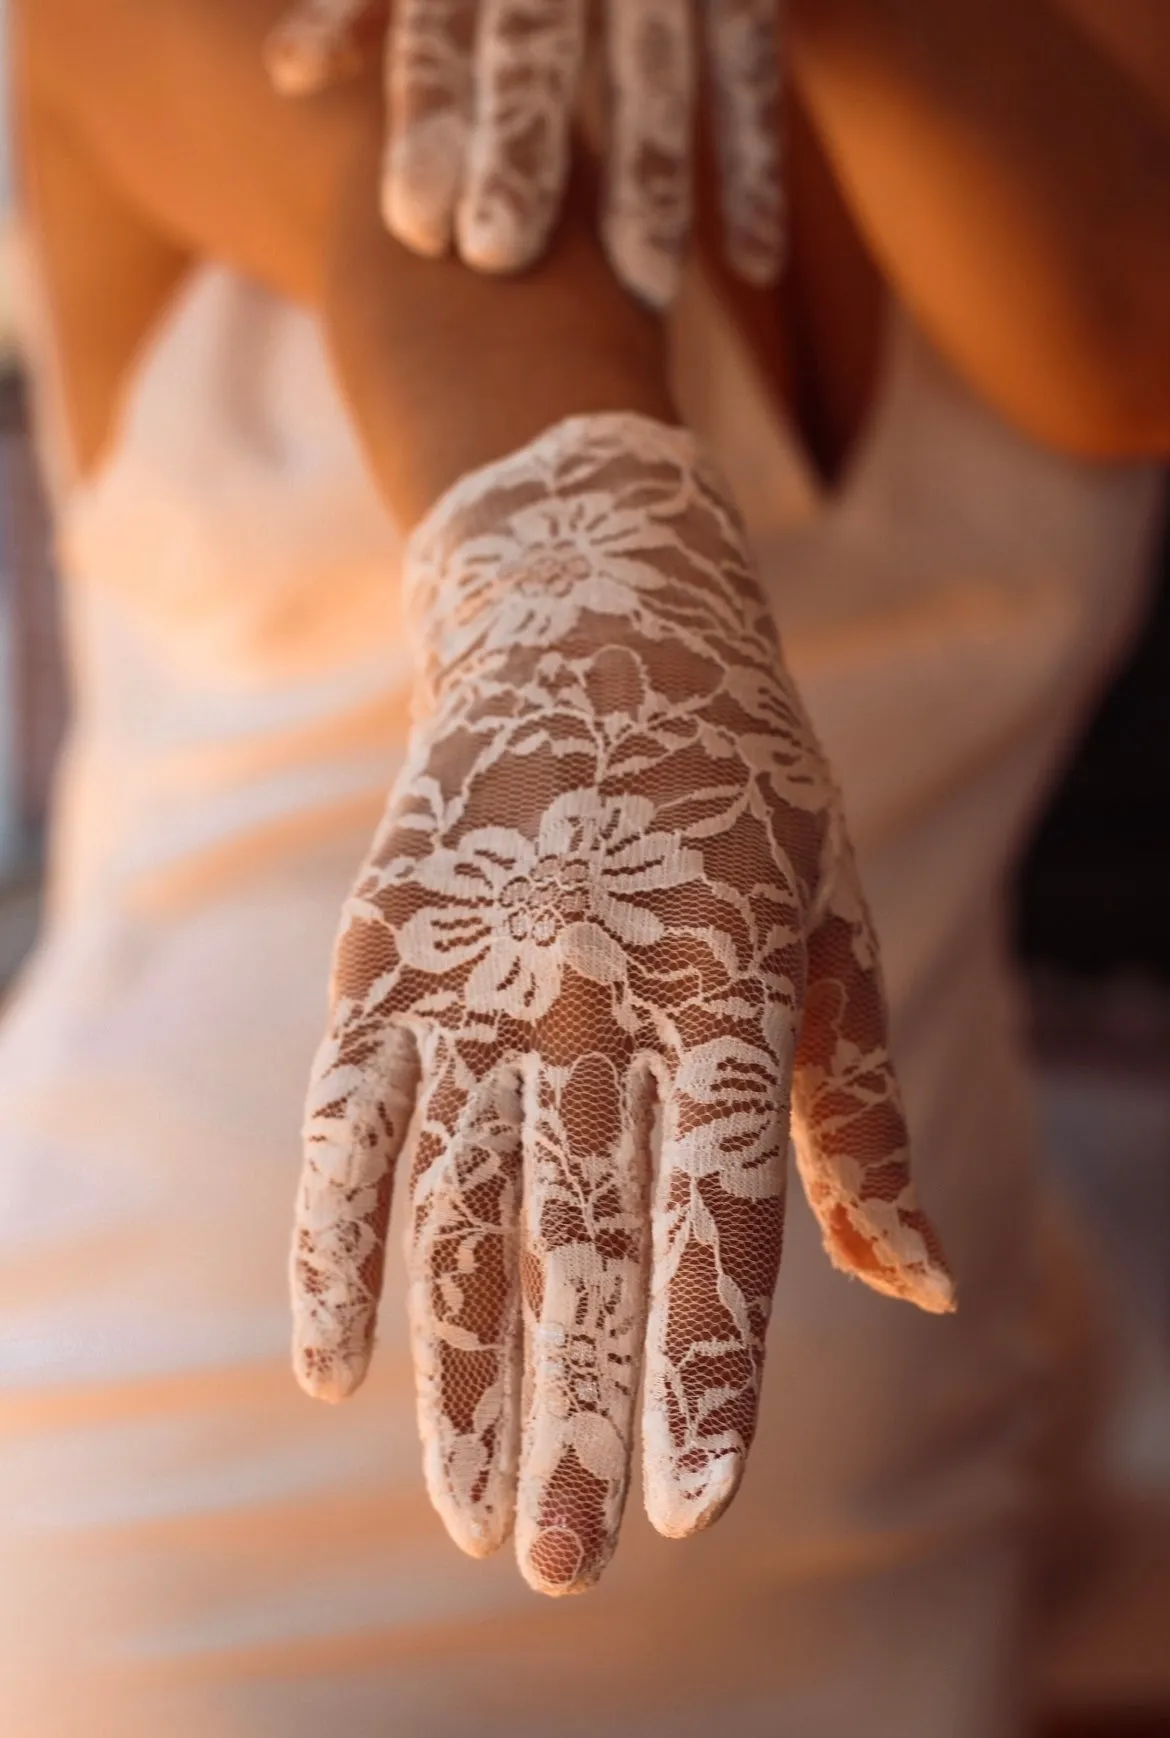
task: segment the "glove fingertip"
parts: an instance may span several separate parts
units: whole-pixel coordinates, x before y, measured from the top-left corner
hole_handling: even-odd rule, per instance
[[[639,222],[627,214],[609,213],[603,222],[603,238],[607,255],[619,280],[634,296],[654,310],[663,311],[670,307],[677,295],[681,278],[681,263],[676,253],[656,242]]]
[[[864,1271],[856,1273],[871,1289],[914,1305],[926,1313],[937,1315],[953,1314],[958,1306],[956,1288],[952,1277],[946,1268],[931,1264],[922,1266],[908,1265],[886,1272],[868,1273]]]
[[[955,1313],[958,1307],[957,1290],[952,1276],[946,1270],[930,1269],[912,1277],[912,1283],[906,1294],[909,1301],[913,1302],[926,1313],[942,1315]]]
[[[388,167],[383,176],[380,189],[380,211],[385,228],[392,237],[417,256],[435,260],[446,255],[451,248],[451,225],[449,217],[431,201],[420,200],[412,189],[404,186],[400,175],[396,169]]]
[[[586,1593],[597,1584],[612,1552],[612,1548],[601,1553],[589,1554],[576,1531],[566,1523],[553,1523],[534,1529],[518,1530],[516,1556],[522,1578],[531,1590],[546,1597],[559,1598]]]
[[[484,1560],[494,1555],[499,1551],[509,1535],[510,1527],[484,1526],[461,1517],[458,1521],[444,1518],[446,1529],[453,1542],[467,1556],[476,1560]]]
[[[457,249],[464,263],[481,272],[494,275],[504,275],[525,270],[539,259],[546,249],[551,228],[551,216],[522,219],[504,199],[483,194],[468,196],[461,200],[456,211],[455,230]]]
[[[455,213],[463,173],[467,126],[460,113],[444,110],[424,120],[414,120],[390,134],[383,157],[379,194],[380,213],[389,234],[420,257],[439,258],[451,251]]]
[[[512,1534],[514,1506],[508,1499],[478,1505],[474,1511],[455,1499],[447,1485],[424,1456],[424,1474],[431,1503],[451,1541],[467,1556],[476,1560],[483,1560],[496,1554]]]
[[[322,1349],[315,1341],[302,1338],[298,1332],[294,1337],[293,1368],[298,1385],[309,1397],[330,1404],[338,1404],[348,1399],[360,1388],[368,1372],[370,1361],[370,1353],[354,1354]]]
[[[736,277],[749,286],[762,289],[775,287],[782,275],[784,262],[783,248],[778,244],[774,247],[760,244],[758,238],[751,241],[730,234],[725,240],[725,254],[728,264]]]
[[[889,1233],[872,1232],[839,1202],[828,1211],[818,1211],[814,1200],[814,1207],[821,1224],[825,1250],[835,1268],[861,1280],[873,1291],[911,1303],[930,1314],[952,1314],[957,1308],[956,1286],[936,1236],[919,1212],[914,1214],[916,1225],[906,1228],[906,1242],[913,1241],[913,1248],[899,1249]]]
[[[709,1468],[701,1487],[693,1491],[684,1490],[674,1477],[647,1477],[645,1481],[645,1507],[650,1522],[659,1534],[670,1539],[685,1539],[705,1530],[721,1518],[738,1493],[744,1473],[744,1457],[740,1452],[731,1451],[718,1457]]]

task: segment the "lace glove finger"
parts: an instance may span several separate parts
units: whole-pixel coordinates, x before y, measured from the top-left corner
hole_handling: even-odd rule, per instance
[[[646,1311],[647,1265],[647,1191],[652,1082],[646,1070],[629,1068],[628,1048],[597,1038],[612,1021],[607,990],[581,982],[566,987],[579,1029],[558,1046],[562,1060],[536,1055],[524,1064],[524,1175],[521,1262],[524,1307],[525,1381],[515,1545],[521,1573],[534,1590],[550,1594],[584,1591],[597,1582],[616,1545],[628,1487]]]
[[[716,1521],[738,1491],[757,1424],[766,1336],[783,1240],[793,1008],[743,986],[727,1000],[742,1002],[728,1035],[701,1043],[681,1058],[665,1095],[662,1146],[652,1218],[654,1246],[653,1291],[647,1334],[643,1406],[643,1488],[647,1514],[659,1533],[684,1538]]]
[[[419,1079],[418,1055],[412,1035],[365,1015],[362,1001],[342,999],[313,1064],[304,1133],[304,1160],[297,1200],[291,1269],[294,1371],[302,1387],[315,1398],[336,1402],[350,1396],[363,1382],[371,1359],[384,1270],[386,1237],[396,1167],[412,1117]],[[366,974],[363,950],[376,959],[383,949],[383,935],[359,919],[346,922],[340,951],[349,955],[352,983]]]
[[[386,51],[387,136],[381,186],[382,215],[391,234],[414,252],[430,257],[439,257],[450,250],[466,169],[473,114],[473,58],[479,0],[396,0]]]
[[[584,48],[585,0],[482,0],[475,59],[475,120],[469,147],[464,191],[455,218],[460,256],[473,267],[492,272],[520,270],[544,253],[568,181],[572,111]]]
[[[707,44],[715,109],[726,257],[733,270],[748,282],[763,285],[776,281],[782,268],[785,240],[780,145],[781,62],[779,28],[779,0],[704,0]]]
[[[724,998],[728,1034],[684,1054],[666,1098],[662,1152],[653,1211],[654,1279],[647,1343],[643,1414],[645,1504],[653,1525],[667,1536],[684,1537],[717,1520],[739,1488],[758,1418],[768,1323],[782,1250],[790,1096],[799,1172],[834,1265],[876,1289],[938,1314],[955,1308],[953,1283],[936,1235],[916,1201],[899,1090],[893,1070],[876,945],[850,853],[836,816],[829,837],[842,858],[827,904],[803,950],[781,920],[750,975]],[[803,1011],[790,992],[805,980]]]
[[[822,914],[809,940],[808,981],[793,1090],[793,1135],[799,1173],[832,1263],[882,1293],[907,1300],[934,1314],[955,1309],[954,1287],[937,1236],[917,1202],[909,1161],[909,1144],[900,1093],[891,1057],[877,945],[849,846],[841,840],[839,861]]]
[[[516,1069],[495,1067],[474,1035],[431,1026],[420,1037],[423,1088],[413,1158],[406,1244],[412,1345],[425,1479],[430,1499],[455,1544],[474,1558],[494,1553],[512,1532],[519,1446],[521,1346],[518,1246],[521,1180],[520,1087]]]

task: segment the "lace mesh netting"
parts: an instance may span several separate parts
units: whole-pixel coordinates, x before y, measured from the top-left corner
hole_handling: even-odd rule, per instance
[[[408,246],[429,256],[445,252],[454,240],[466,262],[490,271],[517,270],[540,257],[555,221],[568,176],[571,126],[591,14],[587,0],[395,0],[386,47],[388,131],[382,200],[388,228]],[[622,281],[655,306],[668,303],[676,290],[691,218],[695,31],[693,0],[604,0],[605,42],[610,92],[609,165],[603,231],[610,256]],[[716,115],[728,259],[750,281],[768,282],[780,271],[783,241],[779,140],[779,0],[702,0],[700,11]],[[281,90],[310,90],[353,66],[363,20],[385,14],[385,0],[298,0],[269,43],[268,63]]]
[[[339,1399],[360,1383],[371,1354],[394,1166],[409,1153],[409,1298],[427,1488],[454,1539],[475,1556],[495,1550],[514,1526],[520,1567],[532,1586],[554,1594],[590,1586],[614,1549],[626,1492],[640,1379],[646,1509],[661,1532],[682,1536],[713,1521],[736,1491],[756,1422],[767,1323],[781,1249],[790,1090],[801,1175],[833,1260],[877,1288],[939,1311],[952,1305],[945,1263],[913,1197],[874,944],[829,774],[788,676],[726,492],[690,434],[630,415],[573,419],[450,490],[411,539],[406,575],[419,661],[417,717],[407,761],[341,920],[330,1025],[313,1068],[293,1268],[298,1376],[312,1393]]]

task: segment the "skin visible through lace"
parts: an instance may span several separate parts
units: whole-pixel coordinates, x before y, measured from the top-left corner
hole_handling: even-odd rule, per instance
[[[382,188],[383,213],[390,232],[416,252],[436,256],[455,244],[466,263],[487,271],[518,271],[541,256],[553,228],[568,177],[571,129],[585,44],[586,0],[396,0],[386,44],[387,141]],[[609,92],[609,161],[602,226],[608,253],[622,282],[651,305],[666,306],[676,293],[691,223],[696,42],[693,0],[607,0],[604,11]],[[701,0],[699,45],[707,54],[715,106],[727,253],[733,269],[757,284],[775,280],[783,259],[783,216],[779,135],[780,74],[778,0]],[[300,0],[270,40],[267,61],[278,87],[290,93],[309,91],[352,70],[370,31],[361,28],[386,12],[379,0]]]
[[[407,578],[420,666],[417,721],[407,762],[342,918],[330,1026],[314,1065],[293,1269],[297,1372],[309,1391],[339,1399],[360,1383],[371,1353],[392,1178],[400,1152],[408,1153],[410,1309],[427,1488],[455,1541],[476,1556],[496,1549],[513,1529],[522,1574],[543,1592],[581,1591],[596,1581],[615,1545],[626,1495],[641,1379],[644,1498],[659,1530],[681,1536],[712,1522],[736,1492],[756,1424],[767,1325],[781,1248],[790,1097],[803,1181],[833,1260],[878,1288],[936,1310],[952,1306],[946,1267],[912,1191],[874,945],[829,775],[788,677],[726,493],[690,435],[635,417],[576,418],[451,490],[411,540]]]

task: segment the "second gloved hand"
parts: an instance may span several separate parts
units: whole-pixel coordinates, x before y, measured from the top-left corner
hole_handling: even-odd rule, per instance
[[[386,47],[387,142],[382,187],[383,212],[391,233],[418,253],[440,255],[455,245],[466,263],[487,271],[518,271],[542,255],[556,220],[569,173],[571,127],[586,39],[586,0],[395,0],[389,11],[385,0],[298,0],[269,40],[268,63],[277,86],[291,94],[311,91],[354,69],[389,17]],[[689,235],[692,200],[692,141],[697,59],[693,0],[609,0],[604,9],[608,98],[609,171],[602,226],[607,248],[618,276],[645,301],[663,307],[674,294]],[[771,282],[780,268],[783,239],[779,154],[779,0],[701,0],[698,13],[714,102],[727,256],[734,270],[753,283]]]

